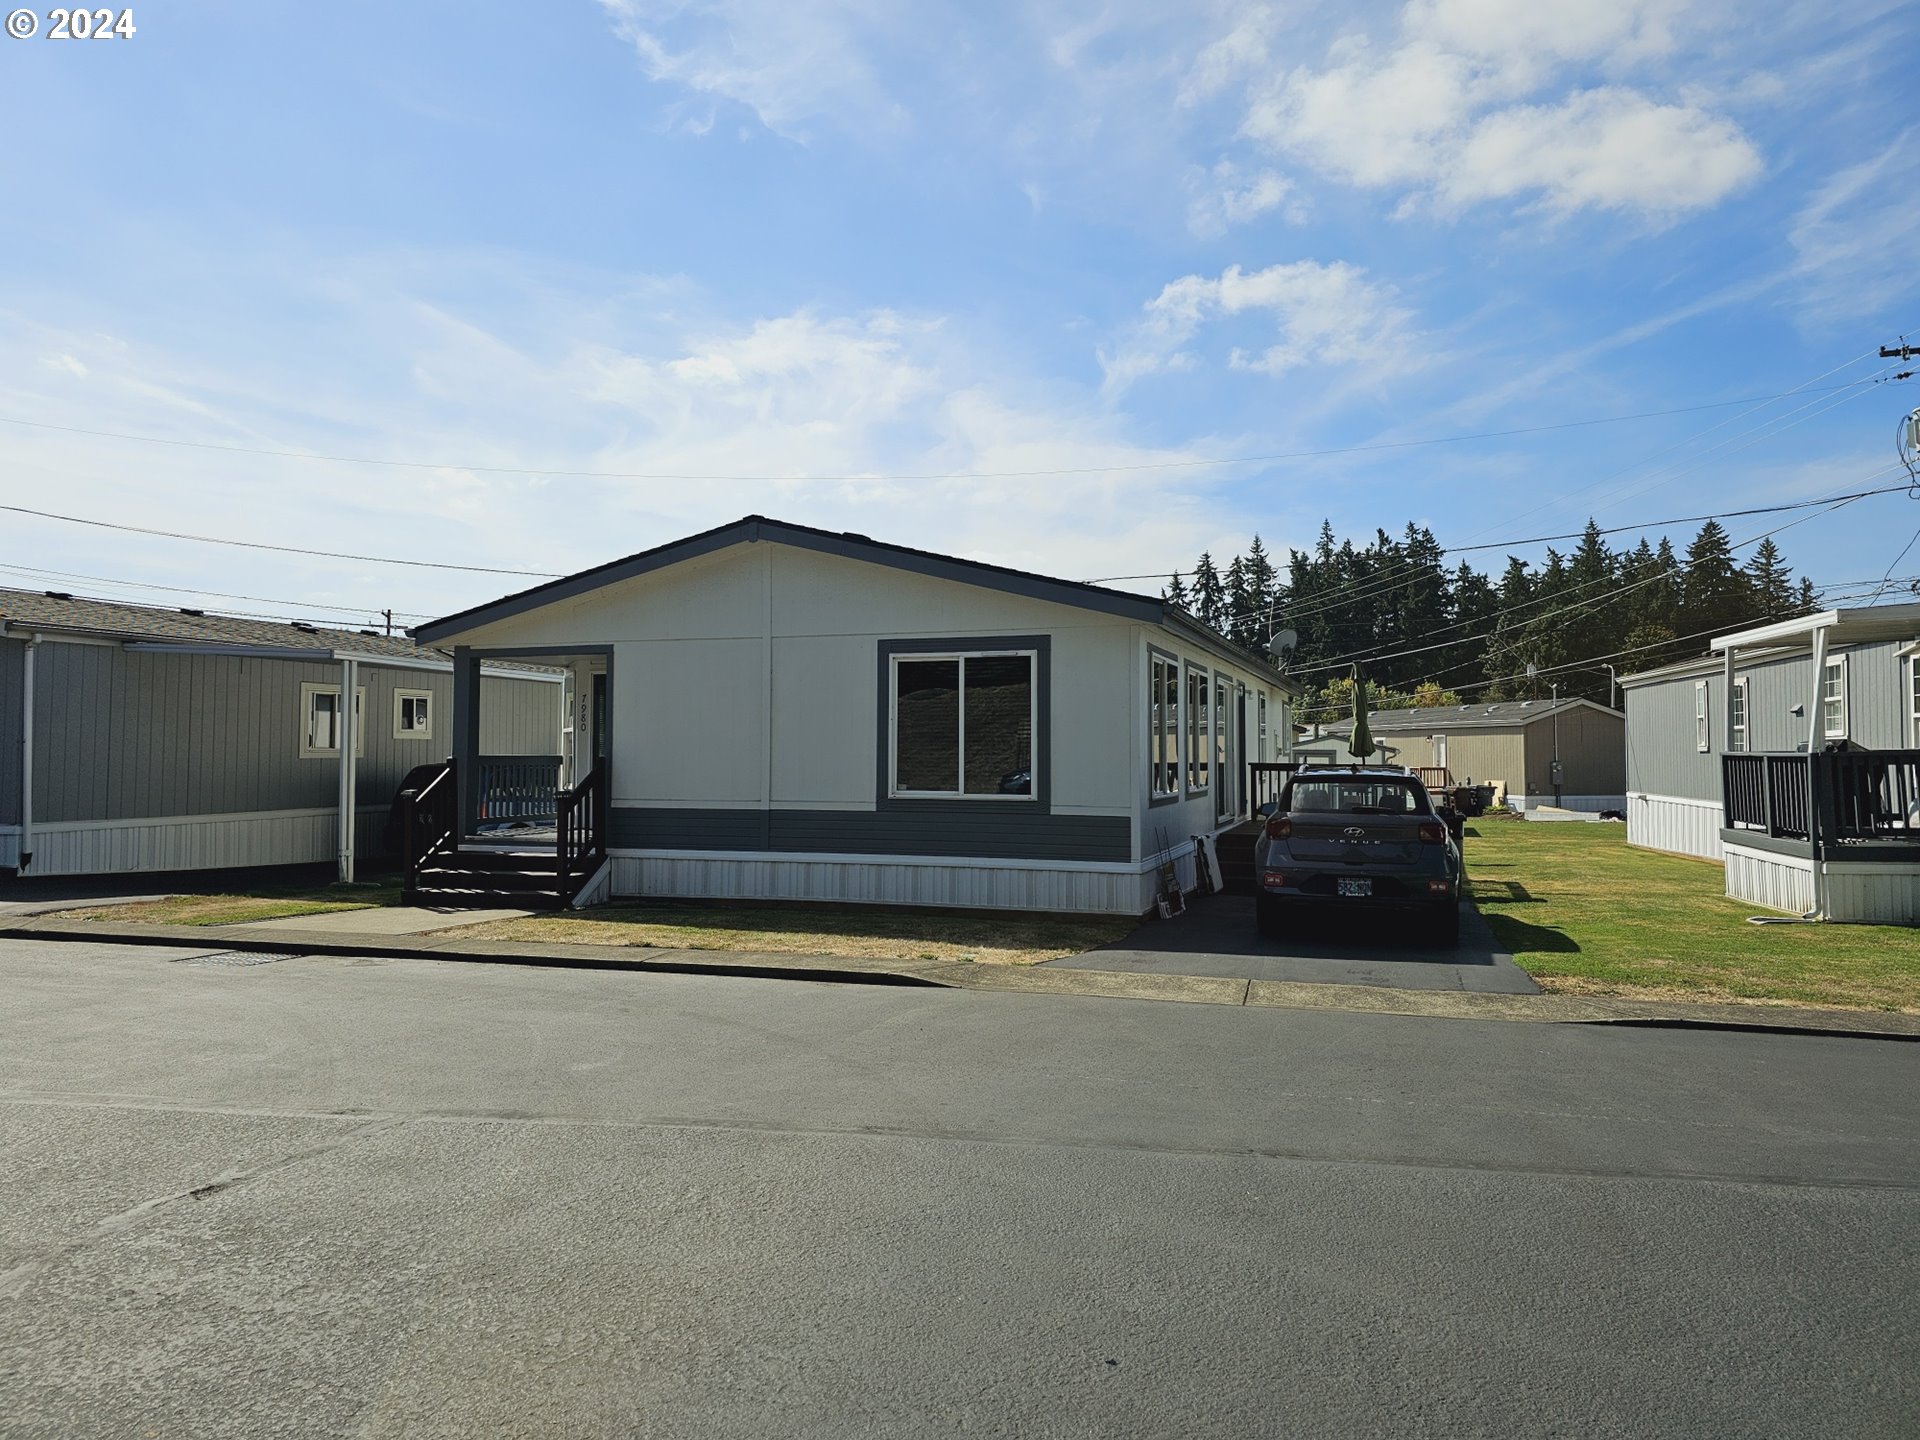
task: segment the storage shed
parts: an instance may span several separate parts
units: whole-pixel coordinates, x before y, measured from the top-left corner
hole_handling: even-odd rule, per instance
[[[1617,810],[1625,807],[1625,714],[1585,699],[1560,700],[1487,702],[1445,707],[1426,707],[1370,712],[1368,720],[1373,737],[1391,750],[1390,762],[1416,769],[1434,768],[1447,770],[1455,781],[1503,786],[1508,801],[1522,811],[1550,805],[1583,811]],[[1351,736],[1351,720],[1329,727],[1344,737]],[[1304,751],[1311,743],[1301,740],[1296,746]]]

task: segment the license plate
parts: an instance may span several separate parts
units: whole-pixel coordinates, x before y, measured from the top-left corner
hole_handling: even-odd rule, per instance
[[[1337,883],[1337,893],[1342,896],[1366,897],[1372,895],[1372,883],[1370,878],[1338,878]]]

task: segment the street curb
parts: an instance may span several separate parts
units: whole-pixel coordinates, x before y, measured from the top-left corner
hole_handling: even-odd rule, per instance
[[[322,932],[226,927],[116,925],[46,916],[0,924],[0,938],[362,958],[400,959],[923,988],[1387,1015],[1411,1019],[1462,1019],[1622,1028],[1665,1028],[1920,1042],[1920,1015],[1706,1002],[1657,1002],[1574,995],[1395,989],[1386,986],[1242,979],[1134,972],[979,965],[975,963],[866,961],[845,957],[674,951],[588,945],[524,944],[414,937],[381,937],[379,942],[344,940]]]

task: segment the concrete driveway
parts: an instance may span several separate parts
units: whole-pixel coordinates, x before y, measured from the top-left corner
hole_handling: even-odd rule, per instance
[[[1460,945],[1445,951],[1426,942],[1406,922],[1378,916],[1329,914],[1300,920],[1283,940],[1262,940],[1256,933],[1252,896],[1226,894],[1192,898],[1185,914],[1170,921],[1147,921],[1117,943],[1050,963],[1053,967],[1289,981],[1519,994],[1540,994],[1540,987],[1502,951],[1485,921],[1470,904],[1463,909]]]

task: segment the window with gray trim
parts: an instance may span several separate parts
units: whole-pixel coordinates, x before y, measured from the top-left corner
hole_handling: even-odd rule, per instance
[[[1156,798],[1176,798],[1180,789],[1180,739],[1181,692],[1178,660],[1153,653],[1150,657],[1149,760],[1151,794]]]
[[[1035,796],[1034,754],[1037,696],[1035,651],[895,654],[891,662],[890,725],[891,797],[906,797],[1031,800]]]
[[[1188,665],[1185,672],[1187,727],[1187,790],[1189,794],[1205,793],[1210,786],[1212,746],[1210,716],[1209,671],[1204,667]]]

